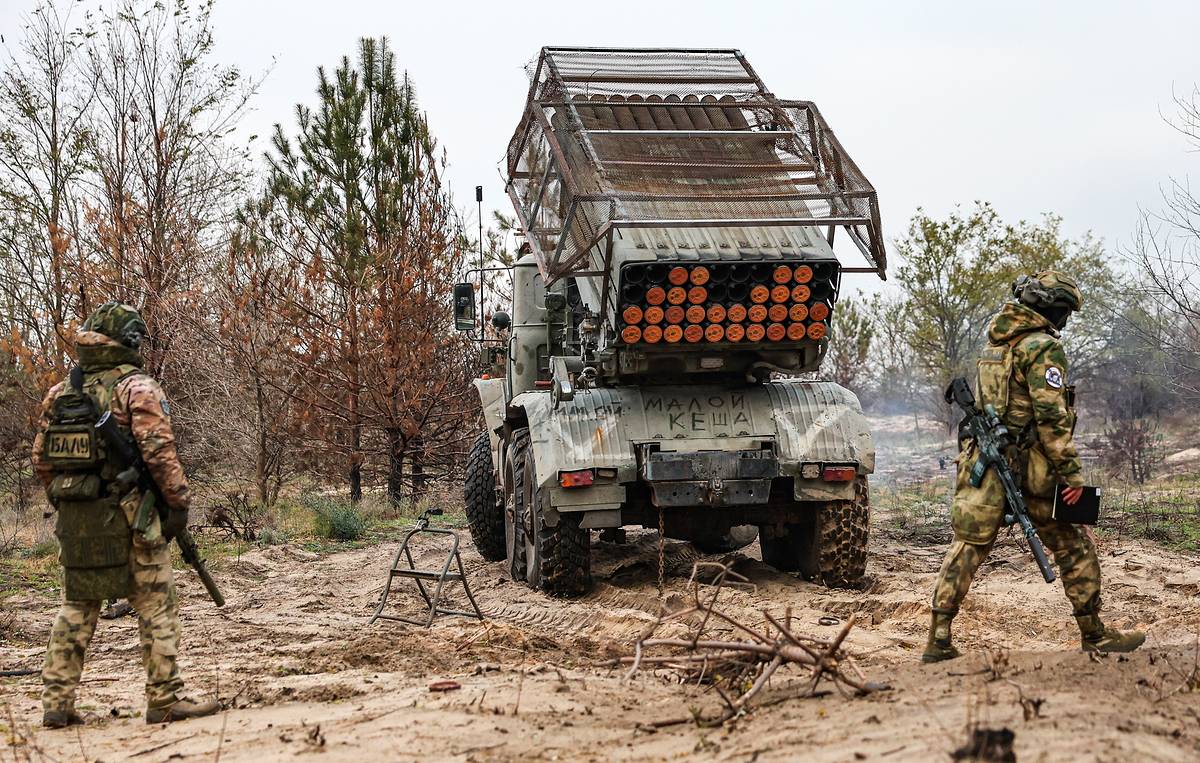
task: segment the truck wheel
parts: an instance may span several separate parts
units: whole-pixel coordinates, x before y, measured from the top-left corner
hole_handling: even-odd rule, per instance
[[[555,528],[546,527],[543,522],[544,516],[540,506],[535,506],[533,514],[532,554],[528,556],[530,560],[527,577],[531,586],[552,596],[573,597],[585,594],[591,586],[590,563],[590,530],[580,527],[580,516],[560,515],[558,524]]]
[[[474,442],[467,458],[464,488],[465,510],[470,534],[476,549],[485,560],[495,562],[506,558],[506,544],[504,508],[495,488],[495,474],[493,466],[490,439],[487,432],[482,432]]]
[[[520,490],[514,489],[514,517],[522,524],[518,531],[524,542],[525,578],[531,587],[553,596],[572,597],[586,593],[590,586],[590,530],[580,527],[579,516],[561,515],[556,527],[548,527],[545,522],[546,497],[538,484],[527,432],[522,440],[514,440],[514,457],[511,461],[514,472],[520,466],[521,472],[514,483]]]
[[[764,562],[782,571],[799,572],[805,577],[831,587],[852,587],[861,582],[866,567],[870,518],[869,491],[866,477],[859,477],[855,484],[856,499],[824,503],[802,522],[776,526],[760,527],[760,544]]]
[[[739,550],[753,543],[759,534],[758,528],[751,525],[733,526],[726,533],[701,535],[691,541],[700,551],[708,554],[727,553]]]
[[[860,583],[865,574],[868,550],[870,519],[869,487],[865,477],[858,477],[855,483],[855,500],[835,501],[824,505],[818,515],[817,581],[829,587],[853,587]]]
[[[505,468],[508,493],[504,506],[505,555],[510,576],[513,581],[524,581],[526,576],[526,552],[525,519],[526,508],[529,504],[529,486],[526,480],[527,461],[531,461],[529,431],[525,428],[515,430],[508,444]]]

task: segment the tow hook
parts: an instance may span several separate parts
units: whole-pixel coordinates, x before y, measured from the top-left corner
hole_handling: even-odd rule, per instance
[[[713,506],[722,505],[724,501],[725,486],[724,480],[719,478],[712,478],[707,481],[706,488],[706,503]]]

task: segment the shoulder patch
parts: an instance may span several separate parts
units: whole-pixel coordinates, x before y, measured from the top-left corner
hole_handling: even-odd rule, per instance
[[[171,415],[170,411],[170,407],[168,402],[165,397],[160,399],[160,404],[164,414],[169,417]]]
[[[1062,370],[1055,366],[1051,366],[1046,369],[1045,376],[1046,382],[1049,387],[1056,389],[1062,389],[1064,382],[1064,376]]]

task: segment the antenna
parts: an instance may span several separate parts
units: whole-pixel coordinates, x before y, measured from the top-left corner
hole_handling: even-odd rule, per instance
[[[485,285],[485,267],[483,243],[483,230],[482,211],[483,189],[482,185],[477,185],[475,191],[477,206],[479,236],[478,241],[480,265],[480,309],[479,314],[481,338],[485,338],[486,333],[484,289]]]

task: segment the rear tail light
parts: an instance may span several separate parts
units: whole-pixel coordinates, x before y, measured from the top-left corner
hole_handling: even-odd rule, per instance
[[[595,475],[592,469],[582,469],[584,470],[563,471],[559,473],[560,485],[564,488],[577,488],[590,486],[593,484]]]
[[[822,472],[822,480],[829,482],[846,482],[853,481],[857,475],[856,467],[852,466],[826,466]]]

